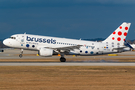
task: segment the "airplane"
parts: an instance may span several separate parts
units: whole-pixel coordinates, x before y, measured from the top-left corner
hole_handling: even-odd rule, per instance
[[[103,41],[99,42],[89,41],[73,39],[62,38],[54,37],[44,36],[28,34],[24,33],[25,34],[17,34],[13,35],[9,38],[5,39],[3,42],[4,45],[15,48],[21,49],[21,53],[19,55],[20,59],[21,58],[23,53],[23,49],[32,50],[37,50],[40,56],[48,57],[53,55],[53,53],[57,53],[61,55],[60,60],[62,62],[66,62],[66,57],[65,59],[64,55],[93,55],[106,54],[113,53],[122,52],[122,50],[127,46],[124,46],[124,42],[131,24],[132,23],[129,23],[123,22],[110,36]]]

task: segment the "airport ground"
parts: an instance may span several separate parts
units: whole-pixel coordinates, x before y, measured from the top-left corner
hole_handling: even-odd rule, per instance
[[[82,66],[24,66],[1,66],[0,69],[0,90],[134,90],[135,88],[135,67],[133,66],[128,67],[126,66]]]
[[[37,56],[36,57],[37,52],[29,51],[24,51],[24,57],[19,59],[18,54],[21,52],[18,50],[7,50],[3,53],[0,53],[0,90],[134,90],[135,86],[135,52],[131,52],[118,53],[117,56],[100,55],[98,56],[66,56],[68,62],[64,63],[59,62],[59,56],[47,57],[48,58]],[[49,66],[47,66],[47,65],[48,64],[53,64]],[[7,65],[6,67],[6,63],[10,63]],[[36,66],[37,63],[41,63],[40,64],[39,64]],[[40,65],[42,63],[46,65]],[[35,63],[31,65],[30,66],[31,63]],[[95,66],[93,65],[96,64]]]
[[[108,56],[108,54],[104,55],[87,56],[81,56],[65,55],[65,56],[67,60],[67,62],[81,62],[86,63],[84,62],[88,63],[86,62],[91,63],[98,62],[102,63],[106,62],[104,63],[110,62],[108,63],[127,62],[135,62],[135,51],[130,51],[126,52],[120,53],[115,54],[113,54],[117,56],[110,55],[112,56]],[[38,51],[37,53],[37,51],[32,51],[24,50],[23,57],[21,58],[19,58],[20,50],[16,49],[14,50],[10,49],[12,50],[5,50],[5,52],[1,53],[0,54],[0,62],[60,62],[59,57],[60,59],[60,56],[54,55],[51,57],[45,57],[37,56]]]

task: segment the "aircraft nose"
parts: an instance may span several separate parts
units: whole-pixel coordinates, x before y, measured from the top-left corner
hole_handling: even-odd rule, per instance
[[[3,42],[4,45],[8,45],[8,40],[6,38]]]

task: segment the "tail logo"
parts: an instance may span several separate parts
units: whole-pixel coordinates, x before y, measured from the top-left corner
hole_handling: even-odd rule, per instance
[[[116,39],[119,41],[121,41],[121,38],[119,37]]]
[[[116,46],[124,45],[123,44],[124,42],[126,37],[131,24],[132,23],[128,23],[124,22],[110,35],[110,36],[103,41],[103,42],[107,43],[105,42],[112,44],[110,43],[115,43]],[[118,44],[119,44],[120,45],[118,45]]]
[[[122,26],[118,27],[121,29],[122,29]]]
[[[116,39],[114,38],[113,36],[112,40]]]
[[[125,30],[128,30],[128,27],[125,27]]]
[[[120,30],[117,34],[118,34],[118,36],[121,36],[122,34],[122,32]],[[117,41],[121,41],[121,37],[120,37],[118,37],[117,40]],[[123,32],[125,33],[123,35],[126,36],[127,36],[127,32]],[[113,35],[116,35],[116,33],[114,30]],[[125,27],[125,30],[128,30],[128,27]],[[112,40],[115,40],[114,36],[113,38],[112,36]],[[120,26],[119,29],[122,29],[122,26]],[[124,41],[126,40],[124,39],[123,39]]]
[[[118,35],[121,36],[122,34],[121,30],[120,32],[119,30]]]
[[[126,33],[125,31],[124,36],[127,36],[127,32]]]
[[[114,30],[113,34],[117,33],[115,32]]]

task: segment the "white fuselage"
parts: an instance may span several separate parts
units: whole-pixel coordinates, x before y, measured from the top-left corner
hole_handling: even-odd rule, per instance
[[[14,34],[16,35],[12,35],[11,38],[6,39],[2,42],[6,45],[10,47],[23,49],[36,50],[41,50],[39,49],[43,47],[48,48],[54,48],[67,47],[79,45],[83,45],[79,48],[81,49],[75,49],[70,51],[69,54],[73,54],[86,55],[103,54],[117,52],[117,50],[113,50],[113,48],[118,47],[117,45],[110,44],[102,42],[98,42],[88,41],[72,39],[60,38],[44,36],[35,35],[25,34]]]

